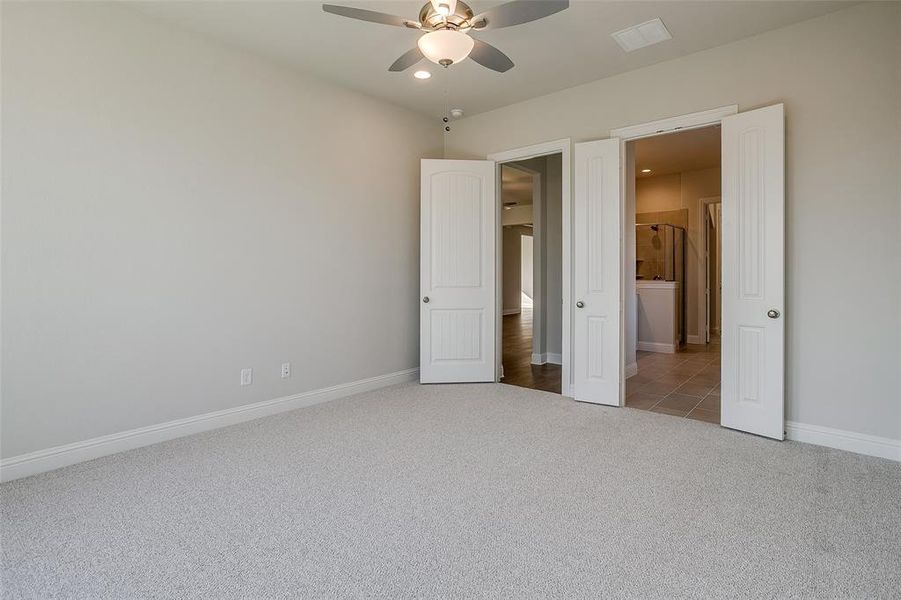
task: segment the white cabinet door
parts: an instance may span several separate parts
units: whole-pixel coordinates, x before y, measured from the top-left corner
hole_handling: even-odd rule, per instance
[[[724,426],[781,440],[784,436],[784,116],[782,104],[725,117],[722,122],[722,262],[724,266],[722,286],[722,381],[721,422]]]
[[[435,160],[423,159],[421,165],[421,186],[420,381],[426,383],[495,381],[496,266],[495,259],[496,232],[495,165],[493,161]]]
[[[575,191],[573,245],[573,348],[573,396],[576,400],[618,406],[621,402],[622,369],[621,364],[621,292],[622,258],[620,254],[621,213],[620,180],[620,139],[611,139],[575,144]]]

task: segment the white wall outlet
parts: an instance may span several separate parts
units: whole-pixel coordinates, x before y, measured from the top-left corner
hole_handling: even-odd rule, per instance
[[[241,374],[241,378],[240,382],[242,386],[250,385],[253,381],[253,368],[245,368],[247,369],[242,369]]]
[[[287,378],[291,376],[291,366],[289,362],[285,362],[287,363],[282,363],[281,368],[281,378]]]

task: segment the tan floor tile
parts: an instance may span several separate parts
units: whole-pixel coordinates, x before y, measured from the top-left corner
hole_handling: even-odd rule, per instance
[[[711,352],[706,345],[702,344],[686,344],[683,348],[682,353],[687,354],[705,354]]]
[[[687,364],[683,364],[672,368],[667,372],[669,373],[682,376],[687,379],[700,373],[704,368],[696,365]]]
[[[645,392],[639,391],[626,399],[625,405],[630,408],[633,408],[647,410],[658,404],[663,398],[663,396],[651,394]]]
[[[695,397],[674,393],[664,398],[658,405],[658,407],[673,410],[684,411],[685,414],[692,409],[699,403],[700,399]]]
[[[707,396],[714,386],[714,384],[701,382],[692,379],[677,388],[676,393],[697,397],[699,399]]]
[[[639,375],[647,378],[650,380],[654,380],[667,373],[668,373],[668,369],[664,367],[658,367],[639,368]]]
[[[701,408],[694,408],[687,416],[687,418],[697,420],[718,424],[720,423],[720,414],[719,409],[715,411]]]
[[[658,406],[651,409],[651,412],[661,413],[673,416],[681,417],[685,417],[687,415],[687,411],[683,411],[670,409]]]
[[[662,354],[656,358],[655,363],[662,365],[675,365],[683,363],[686,358],[678,354]]]
[[[641,391],[652,394],[664,396],[674,391],[678,386],[678,384],[658,381],[654,381],[643,386],[642,385]]]
[[[625,393],[626,397],[634,394],[646,384],[644,383],[638,383],[633,381],[630,379],[625,381]]]
[[[703,356],[697,356],[695,357],[690,357],[685,360],[682,365],[691,367],[695,367],[699,369],[707,367],[715,362],[711,357]]]
[[[671,371],[664,374],[658,377],[653,380],[658,382],[672,384],[676,386],[680,385],[688,381],[690,377],[683,374],[675,373]]]
[[[642,385],[651,382],[654,378],[650,377],[640,371],[639,373],[631,377],[626,380],[627,384],[631,383],[635,385]]]
[[[709,385],[711,389],[721,382],[719,376],[713,375],[699,374],[694,376],[687,381],[702,384]]]
[[[702,399],[697,408],[708,410],[714,410],[718,412],[720,411],[721,402],[719,396],[708,395],[708,396]]]

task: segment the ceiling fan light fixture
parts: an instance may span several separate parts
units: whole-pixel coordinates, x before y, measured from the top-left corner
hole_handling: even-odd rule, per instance
[[[414,72],[413,77],[420,80],[425,80],[430,78],[432,74],[428,71],[423,70],[419,70],[419,71]]]
[[[458,31],[446,29],[427,33],[418,39],[418,46],[423,55],[432,62],[445,66],[458,63],[465,59],[471,52],[474,46],[474,40],[466,34]]]

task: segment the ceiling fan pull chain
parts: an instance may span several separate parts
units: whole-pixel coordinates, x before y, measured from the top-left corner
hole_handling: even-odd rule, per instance
[[[449,125],[448,90],[448,86],[445,80],[444,95],[444,114],[443,121],[445,125],[444,127],[445,133],[445,152],[446,150],[446,134],[450,132],[451,128]]]

